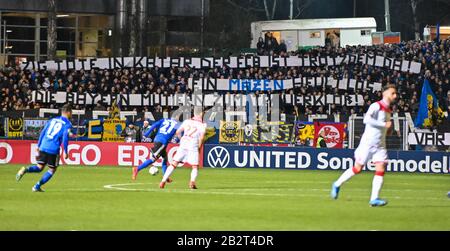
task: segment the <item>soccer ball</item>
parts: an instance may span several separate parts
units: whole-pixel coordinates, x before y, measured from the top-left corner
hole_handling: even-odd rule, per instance
[[[156,167],[152,166],[149,170],[149,173],[154,176],[155,175],[159,172],[159,169]]]

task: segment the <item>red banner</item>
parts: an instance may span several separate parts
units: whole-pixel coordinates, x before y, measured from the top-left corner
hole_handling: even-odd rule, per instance
[[[66,165],[99,166],[126,166],[130,167],[139,165],[144,161],[149,158],[153,144],[145,143],[122,143],[100,142],[70,142],[68,149],[69,158],[65,161],[62,157],[59,164]],[[36,141],[16,140],[6,140],[0,143],[0,164],[36,164],[36,158],[38,154]],[[179,145],[173,144],[169,144],[167,151],[169,162],[171,162]],[[200,153],[200,166],[203,166],[203,149]],[[156,166],[161,166],[161,158],[156,164]]]
[[[324,138],[327,145],[327,148],[343,148],[343,143],[345,138],[345,134],[346,124],[344,123],[315,123],[314,144],[314,146],[316,146],[318,137],[322,131],[326,134]]]

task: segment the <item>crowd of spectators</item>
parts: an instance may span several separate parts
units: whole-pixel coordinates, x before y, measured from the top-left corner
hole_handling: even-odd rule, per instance
[[[35,90],[60,91],[84,93],[119,94],[119,93],[142,94],[154,93],[167,95],[178,93],[191,93],[188,84],[188,78],[195,77],[265,79],[284,79],[319,76],[365,80],[369,82],[380,82],[384,85],[389,83],[397,85],[401,97],[393,109],[399,113],[410,112],[414,115],[418,109],[422,84],[425,78],[429,79],[432,88],[439,100],[443,110],[448,112],[450,96],[450,39],[434,42],[410,41],[399,44],[393,44],[369,46],[354,46],[340,47],[328,46],[292,52],[287,52],[283,41],[279,44],[272,34],[268,35],[258,43],[258,49],[262,48],[261,54],[282,55],[310,55],[314,56],[325,55],[342,56],[351,53],[372,53],[392,58],[416,61],[422,63],[422,72],[418,74],[403,72],[360,64],[348,64],[337,66],[257,68],[241,69],[219,68],[196,70],[198,69],[180,68],[163,69],[159,68],[143,69],[126,68],[126,69],[79,71],[40,71],[22,70],[18,67],[3,69],[0,73],[0,111],[42,108],[59,108],[53,104],[43,104],[31,102],[31,92]],[[320,107],[309,107],[299,106],[297,110],[302,114],[362,114],[372,102],[377,101],[381,96],[381,92],[345,90],[334,89],[329,87],[307,87],[282,91],[285,93],[301,95],[338,94],[361,94],[364,98],[364,106],[358,107],[350,107],[333,105]],[[163,111],[161,106],[139,108],[133,107],[121,109],[144,111]],[[108,109],[104,104],[99,103],[93,106],[84,107],[76,106],[75,109],[102,110]],[[293,113],[293,107],[284,107],[286,112]]]
[[[282,55],[286,55],[287,53],[287,46],[284,39],[283,41],[281,38],[280,42],[274,37],[273,33],[269,32],[267,32],[264,37],[264,38],[260,37],[257,44],[257,55],[263,56],[264,55],[275,55],[273,54]]]

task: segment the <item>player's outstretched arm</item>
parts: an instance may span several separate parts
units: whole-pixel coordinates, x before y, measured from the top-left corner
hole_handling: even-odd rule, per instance
[[[147,132],[146,131],[144,135],[147,139],[153,131],[160,126],[163,120],[164,119],[162,119],[158,121],[153,124]]]

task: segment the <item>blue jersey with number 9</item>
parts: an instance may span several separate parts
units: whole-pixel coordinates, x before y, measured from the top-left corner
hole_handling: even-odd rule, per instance
[[[175,120],[171,119],[161,119],[152,125],[150,129],[146,132],[145,137],[149,137],[152,132],[156,129],[157,129],[157,133],[155,137],[154,142],[159,142],[165,145],[167,145],[173,137],[179,127],[179,123]]]
[[[57,117],[52,119],[48,121],[44,128],[41,132],[39,140],[38,145],[39,150],[51,154],[59,154],[61,144],[63,144],[65,153],[67,154],[67,150],[69,137],[69,131],[72,126],[71,122],[65,117]]]

